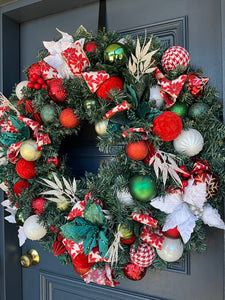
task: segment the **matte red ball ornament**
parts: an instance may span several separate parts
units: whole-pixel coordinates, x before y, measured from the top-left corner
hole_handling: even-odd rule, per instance
[[[55,78],[51,80],[50,80],[48,84],[47,90],[50,97],[53,101],[60,104],[66,101],[66,92],[63,86],[63,80],[60,78]]]
[[[35,63],[31,65],[28,69],[27,74],[28,78],[32,78],[31,77],[35,80],[42,75],[41,70],[39,63]]]
[[[131,262],[129,262],[124,269],[124,275],[129,279],[135,281],[141,280],[146,274],[147,270],[147,268],[137,266],[137,265]]]
[[[177,228],[177,226],[175,227],[164,232],[163,231],[164,236],[167,236],[165,237],[176,239],[181,237],[179,232]]]
[[[153,124],[153,132],[158,136],[164,141],[171,141],[175,139],[179,136],[181,132],[183,127],[181,118],[175,113],[170,111],[165,111],[154,119]]]
[[[110,91],[114,89],[119,89],[117,90],[123,91],[123,84],[120,78],[115,76],[112,76],[101,84],[101,85],[98,89],[96,93],[99,98],[108,99],[106,100],[111,100],[110,96],[109,95]]]
[[[27,188],[30,186],[29,182],[25,180],[21,180],[17,182],[16,182],[14,186],[14,193],[18,196]]]
[[[35,166],[36,168],[36,163],[32,161],[26,161],[26,160],[22,158],[17,162],[16,167],[16,171],[18,175],[19,176],[24,179],[30,179],[35,177],[36,175]]]
[[[92,267],[83,268],[77,267],[77,266],[73,264],[73,268],[76,273],[81,276],[88,272],[91,268]]]
[[[94,263],[89,263],[88,258],[88,256],[85,256],[84,252],[80,252],[73,260],[73,264],[78,268],[83,268],[81,269],[88,268],[90,269],[93,264]]]
[[[74,128],[79,125],[80,121],[79,116],[75,114],[74,109],[70,108],[65,108],[61,113],[59,117],[60,123],[66,128]]]
[[[126,152],[129,158],[133,160],[139,161],[144,159],[147,156],[148,152],[148,146],[145,141],[141,140],[140,141],[132,142],[128,143],[126,147]]]
[[[134,244],[131,246],[130,251],[130,257],[132,262],[140,267],[145,267],[143,268],[150,266],[153,262],[155,255],[154,247],[145,242],[141,241],[141,242],[138,247],[137,252],[135,252]]]
[[[46,202],[46,199],[41,197],[37,197],[35,198],[31,201],[31,205],[32,209],[33,210],[35,214],[43,214],[44,210],[44,206]]]
[[[188,67],[190,63],[190,58],[189,54],[185,48],[178,46],[173,46],[166,50],[163,55],[161,60],[162,66],[165,71],[166,72],[175,70],[177,67],[181,67],[183,72],[184,71],[188,68]]]
[[[98,47],[98,44],[95,42],[87,42],[86,44],[85,42],[84,48],[83,48],[85,52],[91,52],[95,51]]]

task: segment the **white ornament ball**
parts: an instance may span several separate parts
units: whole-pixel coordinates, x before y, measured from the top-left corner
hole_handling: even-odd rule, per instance
[[[30,139],[23,142],[20,147],[20,153],[23,158],[28,161],[35,161],[40,158],[41,154],[41,151],[37,151],[37,145],[36,141]]]
[[[178,46],[173,46],[166,50],[163,55],[161,60],[162,66],[165,71],[166,72],[174,70],[178,67],[182,67],[183,71],[185,71],[186,70],[190,63],[190,58],[189,54],[185,48]]]
[[[38,215],[33,215],[31,216],[25,220],[23,227],[24,233],[28,239],[33,240],[38,240],[42,238],[46,235],[47,231],[46,230],[42,224],[38,222]]]
[[[95,124],[95,129],[98,135],[104,135],[106,132],[107,127],[108,123],[108,120],[104,120],[106,119],[102,120]]]
[[[121,204],[128,206],[133,205],[134,203],[134,201],[131,195],[128,191],[124,190],[120,191],[117,191],[117,197]]]
[[[30,82],[28,81],[21,81],[21,82],[17,84],[16,89],[15,88],[16,95],[18,98],[19,99],[23,98],[22,88],[23,90],[23,88],[28,86],[26,85]]]
[[[186,155],[190,157],[198,154],[202,149],[204,144],[204,140],[200,132],[195,129],[189,129],[187,130],[183,130],[179,136],[173,141],[174,147],[175,149],[178,153]]]
[[[150,101],[155,101],[156,105],[156,107],[160,109],[162,106],[164,102],[164,100],[160,92],[161,88],[160,86],[156,85],[150,88],[150,96],[149,101],[152,102]]]
[[[164,239],[161,250],[157,249],[156,248],[157,253],[161,259],[168,262],[172,262],[176,261],[180,259],[183,253],[184,247],[182,242],[181,239],[173,239],[165,237],[164,238]]]

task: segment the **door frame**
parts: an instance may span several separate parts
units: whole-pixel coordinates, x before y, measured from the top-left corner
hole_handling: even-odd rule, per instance
[[[52,12],[52,5],[49,6],[51,10],[46,9],[46,2],[45,4],[40,0],[22,0],[17,2],[0,8],[0,74],[4,74],[0,78],[0,90],[8,96],[14,84],[20,80],[20,62],[19,58],[20,50],[20,45],[19,41],[20,33],[20,23],[37,18],[71,9],[76,7],[76,1],[70,0],[59,1]],[[22,276],[21,267],[19,264],[19,258],[21,254],[21,249],[18,245],[18,240],[15,226],[4,221],[4,209],[0,204],[0,290],[0,299],[8,300],[14,297],[10,295],[16,291],[17,291],[17,300],[22,300]],[[224,99],[225,95],[225,0],[220,0],[221,14],[221,50],[222,72],[222,87],[221,98]],[[98,0],[85,0],[82,5],[86,5],[94,2],[98,2]],[[0,201],[4,200],[4,193],[0,190]],[[224,256],[224,275],[225,273],[225,254]],[[225,283],[223,295],[225,300]],[[225,233],[224,235],[224,250],[225,248]],[[13,72],[6,72],[13,68]],[[11,287],[13,277],[13,288]],[[224,111],[224,121],[225,119],[225,109]]]

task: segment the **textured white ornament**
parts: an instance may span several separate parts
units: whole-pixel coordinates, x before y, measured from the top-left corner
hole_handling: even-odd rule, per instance
[[[95,129],[98,135],[104,135],[106,132],[107,127],[108,123],[108,120],[104,120],[106,119],[102,120],[95,124]]]
[[[130,193],[125,190],[121,190],[123,191],[117,191],[117,195],[118,199],[119,200],[121,204],[123,204],[127,206],[133,205],[134,203],[133,199]]]
[[[204,142],[204,140],[200,132],[195,129],[190,129],[186,130],[183,130],[179,136],[173,141],[174,147],[177,152],[191,157],[192,156],[196,155],[202,150]]]
[[[34,240],[38,240],[45,236],[47,232],[43,225],[38,222],[38,217],[37,215],[33,215],[26,219],[23,225],[24,234],[25,234],[28,239]]]
[[[26,85],[30,82],[28,81],[21,81],[21,82],[17,84],[16,89],[15,88],[16,95],[18,98],[19,99],[23,98],[22,88],[23,90],[23,88],[28,86]]]
[[[161,108],[163,104],[164,102],[165,104],[165,102],[160,92],[161,88],[160,86],[156,85],[150,88],[150,96],[149,101],[152,102],[150,101],[155,101],[156,105],[157,108]]]
[[[181,239],[173,239],[165,237],[164,238],[164,239],[161,250],[160,250],[156,248],[157,253],[161,259],[168,262],[172,262],[176,261],[180,259],[183,253],[183,249],[184,249]]]

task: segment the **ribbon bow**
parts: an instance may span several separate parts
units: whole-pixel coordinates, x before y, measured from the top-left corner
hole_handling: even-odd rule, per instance
[[[160,93],[162,96],[167,105],[167,108],[172,106],[176,101],[177,97],[178,97],[181,90],[186,80],[187,76],[188,75],[182,75],[180,76],[176,79],[171,81],[167,79],[157,67],[156,66],[155,72],[155,76],[161,86],[161,90]]]

